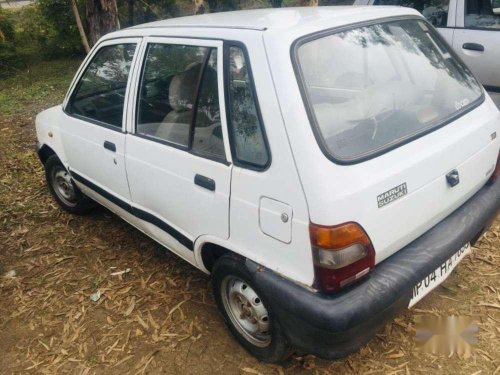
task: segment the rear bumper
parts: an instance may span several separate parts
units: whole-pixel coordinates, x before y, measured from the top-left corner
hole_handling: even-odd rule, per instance
[[[267,269],[262,270],[252,262],[246,262],[256,283],[267,298],[277,316],[284,333],[293,347],[320,357],[330,359],[342,357],[358,349],[372,338],[377,331],[400,311],[407,308],[412,295],[412,287],[442,264],[446,260],[468,242],[474,242],[493,221],[500,207],[500,179],[492,185],[484,187],[464,204],[445,219],[423,235],[378,265],[366,280],[335,296],[322,295],[303,288]]]

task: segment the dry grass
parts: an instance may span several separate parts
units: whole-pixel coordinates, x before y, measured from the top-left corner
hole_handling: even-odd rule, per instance
[[[34,153],[33,115],[41,108],[61,100],[63,89],[50,96],[42,93],[12,110],[12,115],[0,117],[0,276],[14,269],[16,277],[0,277],[0,368],[3,373],[172,373],[232,373],[255,374],[309,373],[316,374],[353,373],[383,373],[400,374],[437,372],[475,374],[500,373],[500,253],[500,221],[496,221],[492,228],[478,244],[473,257],[463,261],[452,276],[414,309],[402,313],[358,353],[337,361],[323,361],[310,356],[292,358],[281,366],[261,364],[251,357],[230,337],[214,305],[208,278],[105,210],[93,216],[75,217],[61,212],[50,198],[45,186],[42,169]],[[473,315],[479,318],[479,343],[470,359],[450,358],[420,353],[414,345],[414,318],[416,314]],[[92,302],[89,297],[98,290],[102,294],[99,302]],[[0,82],[0,95],[8,95],[10,88]],[[131,271],[120,275],[111,274],[127,269]],[[70,75],[60,78],[67,81]],[[21,90],[33,90],[27,86]]]

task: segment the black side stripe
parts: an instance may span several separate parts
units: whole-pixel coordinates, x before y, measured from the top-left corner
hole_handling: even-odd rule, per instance
[[[140,219],[150,223],[169,234],[185,247],[192,251],[194,250],[194,243],[192,241],[177,230],[159,218],[145,211],[134,207],[96,185],[73,171],[70,171],[72,177],[76,180],[119,207]]]

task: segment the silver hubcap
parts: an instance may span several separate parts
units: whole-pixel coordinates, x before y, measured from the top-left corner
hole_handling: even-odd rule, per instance
[[[55,167],[52,173],[52,185],[54,190],[57,195],[66,205],[71,206],[76,206],[76,194],[75,189],[73,183],[69,174],[66,170],[61,167]]]
[[[268,312],[261,299],[253,289],[245,281],[233,276],[228,276],[222,281],[221,291],[222,301],[230,319],[237,330],[252,344],[259,347],[267,347],[271,342],[271,336],[269,332],[269,317]]]

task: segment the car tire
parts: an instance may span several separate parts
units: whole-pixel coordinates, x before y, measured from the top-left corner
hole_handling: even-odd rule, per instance
[[[261,361],[271,363],[279,363],[285,360],[290,354],[289,346],[271,306],[264,295],[252,281],[252,278],[243,258],[233,255],[225,255],[217,260],[212,271],[212,284],[215,301],[223,316],[226,325],[232,334],[241,345],[255,357]]]
[[[79,215],[88,214],[95,210],[98,205],[93,201],[82,193],[74,183],[69,173],[56,155],[51,155],[46,161],[44,165],[45,171],[45,175],[49,190],[52,195],[62,209],[70,213]]]

